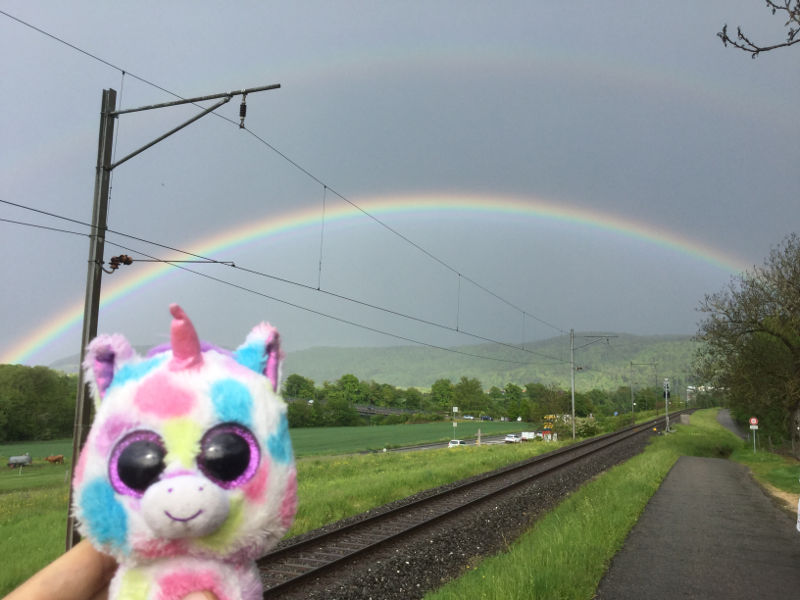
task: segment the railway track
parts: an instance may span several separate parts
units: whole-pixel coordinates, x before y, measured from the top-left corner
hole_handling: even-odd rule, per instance
[[[420,531],[488,499],[496,498],[599,451],[656,428],[663,429],[664,417],[565,447],[553,451],[461,483],[435,494],[339,528],[286,546],[262,557],[258,562],[265,598],[275,598],[288,591],[297,591],[316,577],[342,567],[354,558],[374,551],[386,544],[410,533]]]

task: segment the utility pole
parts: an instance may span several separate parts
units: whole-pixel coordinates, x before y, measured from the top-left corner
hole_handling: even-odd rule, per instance
[[[635,407],[633,387],[633,364],[631,360],[630,367],[630,378],[629,382],[632,413],[633,418],[635,423]]]
[[[669,408],[670,386],[669,379],[665,378],[663,383],[665,404],[665,418],[666,416],[665,425],[665,433],[670,433],[669,416]]]
[[[572,439],[574,440],[576,437],[575,410],[575,376],[574,353],[574,329],[570,329],[570,342],[571,386],[571,409],[572,431]]]
[[[575,422],[576,418],[575,411],[575,378],[574,376],[576,369],[574,362],[574,329],[570,329],[570,348],[571,382],[571,406],[572,428],[572,435],[573,441],[576,437],[576,426]],[[587,344],[581,345],[579,349],[590,345],[602,340],[608,341],[610,338],[617,337],[616,335],[587,335],[580,337],[591,339]]]
[[[114,124],[113,112],[116,106],[116,91],[112,89],[103,90],[101,109],[101,114],[93,205],[92,228],[90,235],[90,244],[88,264],[78,383],[73,432],[72,464],[70,478],[71,482],[74,475],[74,469],[88,433],[91,421],[91,412],[88,400],[91,396],[87,383],[84,378],[83,363],[86,348],[91,340],[96,336],[104,249],[104,240],[107,223],[107,212],[110,182]],[[66,547],[68,551],[78,539],[74,518],[67,518]],[[70,510],[72,505],[72,485],[68,495]]]
[[[74,476],[74,470],[91,424],[90,392],[84,379],[83,366],[86,348],[97,333],[107,216],[111,172],[115,168],[230,101],[235,96],[242,96],[240,108],[240,128],[244,128],[247,94],[281,88],[279,83],[265,86],[215,94],[122,110],[116,110],[116,91],[112,89],[103,90],[93,206],[92,229],[90,236],[90,243],[82,336],[81,341],[79,378],[76,402],[73,437],[73,449],[70,482]],[[114,121],[119,115],[209,100],[219,100],[213,105],[204,109],[196,115],[112,164]],[[74,520],[67,517],[66,550],[70,549],[79,539]],[[72,504],[72,487],[68,503]]]

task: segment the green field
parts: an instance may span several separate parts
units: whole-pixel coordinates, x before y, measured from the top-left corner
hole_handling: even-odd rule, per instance
[[[301,428],[290,430],[296,456],[329,455],[372,451],[453,439],[465,439],[470,440],[476,438],[479,428],[482,436],[518,432],[535,428],[529,423],[482,421],[460,421],[455,428],[451,422],[442,422],[408,425],[409,424],[360,427]]]
[[[734,458],[751,461],[755,474],[781,488],[797,493],[798,462],[761,452],[752,459],[752,451],[715,423],[715,411],[703,411],[692,417],[692,426],[677,426],[678,434],[658,437],[651,451],[657,455],[627,462],[613,478],[601,477],[581,490],[572,502],[582,503],[582,509],[559,512],[528,546],[520,546],[517,568],[501,562],[493,575],[481,565],[479,578],[436,597],[514,597],[512,578],[517,570],[529,578],[531,560],[537,561],[537,578],[542,581],[541,597],[590,598],[586,592],[620,543],[619,538],[635,519],[673,461],[680,453],[719,456],[733,453]],[[540,442],[399,453],[389,452],[352,453],[404,444],[449,439],[450,423],[428,425],[292,430],[298,455],[299,509],[291,534],[295,535],[426,489],[515,462],[558,446]],[[12,557],[0,573],[0,596],[63,552],[68,491],[64,465],[36,464],[32,467],[0,470],[0,555]],[[61,452],[57,441],[38,444],[0,446],[0,451],[15,454],[26,451],[35,457]],[[563,572],[582,573],[571,593],[551,595],[563,579]],[[479,426],[486,433],[501,433],[485,426],[492,425],[518,432],[521,424],[471,422],[476,431]],[[572,513],[592,515],[573,524],[560,535],[555,534]],[[458,424],[459,438],[469,438],[467,427]],[[546,557],[531,553],[536,548],[549,549]],[[582,552],[583,546],[599,549],[600,554]],[[573,545],[557,549],[552,542],[556,540]],[[553,556],[570,559],[567,563],[552,562]],[[493,582],[478,594],[481,582]],[[607,540],[609,530],[622,532]],[[329,447],[329,456],[319,454]],[[615,512],[602,509],[614,505]]]
[[[434,424],[336,428],[292,429],[291,433],[298,460],[300,508],[291,533],[297,534],[423,490],[506,464],[555,447],[541,443],[474,447],[416,453],[372,453],[358,456],[353,454],[428,442],[450,440],[455,429],[461,439],[470,439],[480,428],[485,435],[524,430],[527,424],[477,421],[465,421],[454,428],[448,421]],[[0,460],[4,466],[9,456],[29,453],[34,461],[33,465],[16,469],[0,468],[0,555],[15,557],[7,568],[0,571],[0,595],[4,595],[30,575],[63,552],[69,488],[68,479],[70,461],[65,465],[52,465],[44,461],[45,456],[71,453],[72,441],[68,439],[42,442],[26,442],[0,445]],[[356,495],[345,492],[355,486],[363,492]]]
[[[38,459],[42,459],[47,456],[62,454],[66,457],[70,456],[72,452],[72,438],[32,442],[22,442],[0,443],[0,460],[2,458],[4,465],[7,457],[29,453],[34,460]]]
[[[0,493],[16,490],[60,486],[67,487],[71,461],[72,439],[63,439],[40,442],[23,442],[8,444],[0,444]],[[10,468],[6,466],[10,456],[21,455],[28,452],[33,460],[33,465],[18,468]],[[45,461],[45,457],[62,453],[65,457],[65,464],[51,464]]]
[[[39,568],[59,555],[64,549],[69,486],[70,455],[72,451],[72,440],[63,439],[41,442],[25,442],[0,445],[0,553],[9,558],[0,574],[0,596],[5,594]],[[8,457],[27,453],[31,454],[33,465],[11,469],[6,466]],[[53,465],[43,460],[45,456],[64,454],[67,459],[65,464]]]

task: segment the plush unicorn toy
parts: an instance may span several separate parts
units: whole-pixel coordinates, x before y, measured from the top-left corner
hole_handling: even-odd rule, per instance
[[[284,403],[277,394],[281,354],[278,332],[265,322],[255,327],[237,351],[231,352],[200,342],[191,321],[177,304],[172,306],[171,344],[151,350],[145,358],[137,355],[122,335],[100,335],[90,343],[83,367],[95,398],[96,416],[74,474],[73,510],[81,533],[100,550],[115,557],[120,565],[108,590],[110,599],[177,600],[194,591],[210,590],[221,600],[254,600],[262,596],[262,586],[254,563],[286,533],[296,511],[296,474]]]

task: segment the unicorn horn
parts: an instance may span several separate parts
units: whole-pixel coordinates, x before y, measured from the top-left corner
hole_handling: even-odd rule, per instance
[[[171,341],[173,357],[170,363],[170,370],[181,370],[201,366],[203,361],[199,339],[191,321],[179,305],[172,303],[169,308],[173,318],[171,326]]]

